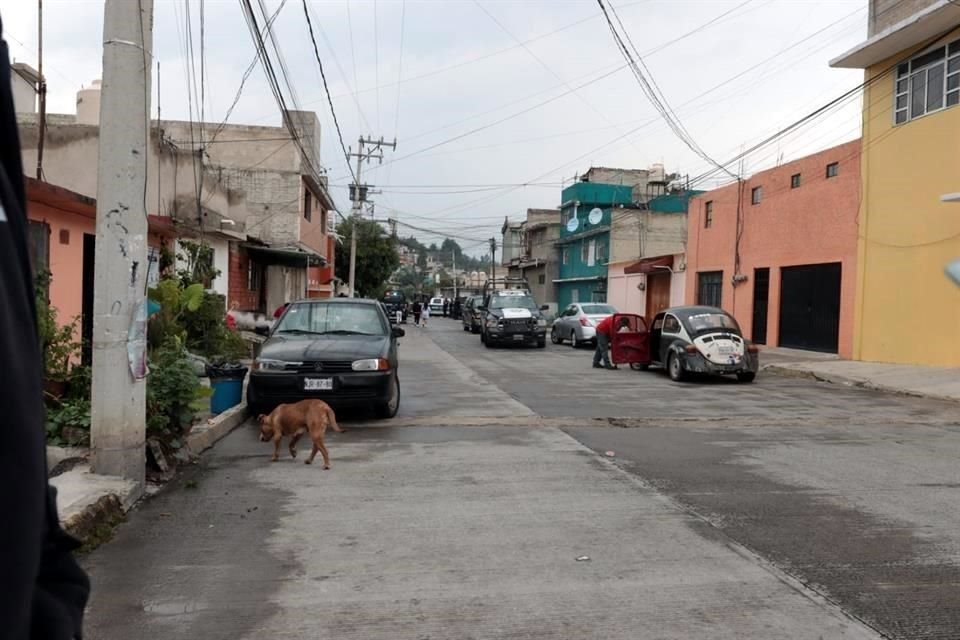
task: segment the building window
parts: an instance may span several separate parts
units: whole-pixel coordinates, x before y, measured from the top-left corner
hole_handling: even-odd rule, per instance
[[[723,271],[715,271],[711,272],[698,272],[697,303],[701,305],[721,307],[722,297],[722,291]]]
[[[320,215],[321,225],[321,234],[327,234],[328,212],[326,210],[322,210]]]
[[[312,196],[309,190],[304,190],[304,198],[303,209],[304,217],[309,223],[312,219]]]
[[[593,241],[586,241],[586,240],[581,243],[581,262],[588,265],[592,266],[593,262]]]
[[[570,247],[564,247],[562,251],[562,264],[567,265],[570,261]]]
[[[751,191],[751,202],[754,206],[760,203],[762,199],[762,186],[757,186],[759,187],[754,187]]]
[[[826,167],[826,178],[828,179],[836,177],[838,174],[839,166],[837,162],[832,162],[834,163],[829,163]]]
[[[596,263],[601,265],[607,262],[607,241],[602,239],[596,241],[596,245],[595,254]]]
[[[713,219],[713,202],[708,200],[705,204],[704,227],[708,229],[712,227]]]
[[[798,173],[791,176],[791,188],[794,189],[800,187],[801,183],[801,175],[802,174]]]
[[[901,124],[930,112],[957,105],[960,101],[960,40],[956,40],[948,45],[938,47],[899,65],[895,82],[894,101],[895,124]]]
[[[262,283],[262,269],[259,264],[248,258],[247,272],[248,280],[248,291],[259,291]]]
[[[539,274],[538,277],[538,284],[543,285],[545,284],[545,274]]]

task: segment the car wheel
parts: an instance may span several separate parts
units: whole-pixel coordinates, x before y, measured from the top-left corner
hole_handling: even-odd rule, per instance
[[[686,375],[679,357],[675,354],[671,353],[668,358],[667,366],[667,370],[671,380],[678,382],[683,381]]]
[[[746,383],[751,383],[755,380],[756,374],[755,372],[741,372],[737,374],[737,378],[739,382]]]
[[[554,326],[551,330],[550,336],[552,344],[559,344],[563,341],[559,334],[559,333]]]
[[[571,331],[570,344],[573,349],[577,349],[580,347],[580,343],[576,335],[576,330]]]
[[[480,339],[481,343],[486,345],[487,343],[486,335],[485,333],[481,331],[480,334]]]
[[[377,404],[375,408],[376,417],[380,419],[389,419],[395,417],[398,411],[400,402],[400,389],[398,375],[394,374],[389,385],[389,394],[385,402]]]
[[[480,331],[476,326],[472,325],[471,326],[470,331],[472,332],[470,333],[476,334],[480,332]]]
[[[463,331],[467,332],[471,330],[469,326],[465,325],[463,325]]]

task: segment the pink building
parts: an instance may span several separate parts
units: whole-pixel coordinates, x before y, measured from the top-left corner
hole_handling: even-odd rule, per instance
[[[747,337],[759,344],[837,353],[846,359],[852,356],[857,257],[858,216],[860,192],[860,143],[858,139],[754,175],[742,181],[701,194],[689,202],[688,218],[686,303],[720,306],[736,317]]]

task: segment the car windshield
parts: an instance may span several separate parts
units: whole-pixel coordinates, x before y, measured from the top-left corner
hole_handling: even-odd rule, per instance
[[[723,313],[703,313],[686,317],[686,321],[692,333],[697,334],[715,330],[731,330],[739,333],[740,329],[736,321],[733,317]]]
[[[320,335],[327,334],[362,335],[385,335],[387,331],[376,306],[368,304],[340,303],[299,303],[291,306],[278,325],[275,333]]]
[[[538,308],[534,300],[531,296],[525,294],[519,295],[507,295],[499,294],[491,297],[490,304],[490,309],[505,309],[509,308],[514,309],[520,309],[537,310]]]
[[[612,315],[616,313],[616,311],[612,306],[601,304],[587,304],[582,306],[583,313],[589,315]]]

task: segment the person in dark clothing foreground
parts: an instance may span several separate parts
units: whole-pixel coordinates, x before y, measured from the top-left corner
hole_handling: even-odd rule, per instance
[[[0,530],[0,640],[72,640],[82,637],[82,617],[89,593],[89,581],[71,553],[79,544],[62,530],[57,517],[55,492],[47,482],[41,355],[36,327],[33,280],[27,247],[27,226],[25,192],[19,142],[12,96],[9,55],[0,19],[0,328],[0,356],[17,374],[5,376],[0,388],[0,423],[3,437],[0,446],[0,513],[5,518]]]

